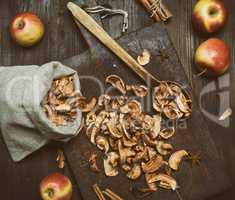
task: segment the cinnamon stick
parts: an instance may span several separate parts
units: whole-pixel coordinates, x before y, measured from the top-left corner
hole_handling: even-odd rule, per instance
[[[106,199],[103,194],[98,185],[99,184],[94,184],[93,187],[93,189],[96,195],[99,200],[106,200]]]
[[[140,0],[140,1],[144,6],[151,14],[151,16],[154,20],[159,21],[166,21],[173,16],[169,9],[162,3],[162,0]]]
[[[104,194],[108,196],[111,200],[125,200],[123,199],[111,190],[107,188],[107,189],[104,190],[106,191],[103,191]]]

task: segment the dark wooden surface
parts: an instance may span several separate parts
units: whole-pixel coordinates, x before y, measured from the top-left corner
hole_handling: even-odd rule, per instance
[[[190,119],[184,121],[187,128],[182,128],[182,120],[177,127],[177,135],[170,140],[175,149],[186,149],[190,152],[202,152],[202,162],[203,170],[197,167],[193,167],[188,163],[184,163],[179,172],[174,173],[180,187],[180,195],[185,199],[197,200],[199,199],[204,200],[213,195],[223,192],[229,187],[227,177],[224,173],[218,153],[210,135],[207,125],[204,121],[196,101],[193,96],[193,113]],[[155,24],[122,37],[118,39],[118,43],[122,46],[134,57],[145,49],[151,52],[152,58],[149,64],[145,67],[148,71],[164,80],[169,80],[178,82],[182,84],[191,92],[188,80],[174,48],[163,25],[159,24]],[[98,154],[98,166],[103,168],[103,154],[93,145],[89,141],[83,128],[80,134],[65,146],[65,152],[69,163],[76,179],[79,184],[81,192],[85,200],[92,200],[96,198],[94,192],[92,192],[92,185],[98,182],[101,188],[110,187],[114,191],[121,193],[122,197],[129,200],[135,200],[136,198],[128,188],[134,185],[146,185],[143,176],[134,183],[128,180],[123,170],[119,169],[119,176],[108,178],[102,173],[95,173],[90,170],[88,160],[91,154],[95,152]],[[141,84],[142,80],[134,73],[129,69],[115,56],[107,49],[100,45],[97,45],[92,48],[91,54],[87,51],[80,55],[67,59],[64,63],[76,70],[81,77],[91,77],[98,81],[107,89],[110,87],[104,83],[107,76],[111,74],[118,74],[128,84]],[[81,79],[82,93],[89,97],[93,96],[98,97],[101,93],[99,86],[93,80],[87,79]],[[166,199],[170,200],[177,199],[177,196],[172,193],[163,190],[155,193],[145,199],[151,200],[156,199]],[[152,114],[156,113],[148,105],[148,96],[143,106],[144,110]],[[159,49],[164,49],[164,52],[169,55],[169,59],[161,59],[158,55]],[[118,67],[111,67],[114,63]]]
[[[45,0],[10,0],[8,1],[0,0],[0,65],[37,64],[41,64],[51,60],[62,60],[66,58],[83,52],[87,47],[65,8],[67,1]],[[55,160],[56,156],[56,151],[60,144],[52,144],[46,147],[24,161],[18,164],[12,163],[1,138],[0,147],[1,154],[0,159],[0,184],[1,198],[6,200],[25,199],[39,199],[38,190],[38,185],[42,177],[51,172],[58,171]],[[214,81],[203,78],[194,78],[195,71],[192,62],[194,51],[200,42],[205,39],[201,37],[192,29],[191,22],[191,14],[193,5],[196,1],[188,0],[176,0],[178,1],[165,0],[166,3],[173,12],[174,18],[167,26],[175,46],[191,83],[196,94],[199,95],[202,88],[209,82]],[[10,20],[16,13],[22,11],[32,11],[40,15],[46,24],[46,34],[42,42],[38,45],[27,50],[17,46],[9,39],[8,27]],[[235,138],[234,131],[234,117],[232,116],[231,123],[229,128],[224,128],[206,119],[220,154],[222,163],[224,163],[228,174],[232,179],[235,187],[235,146],[234,142]],[[222,38],[230,45],[232,52],[232,62],[229,75],[231,85],[227,88],[230,93],[230,106],[234,109],[235,106],[233,101],[235,93],[234,78],[234,60],[235,14],[233,10],[235,7],[235,1],[225,1],[230,12],[229,22],[223,31],[214,36]],[[123,8],[129,12],[129,21],[130,23],[129,32],[140,28],[151,22],[142,7],[133,2],[137,0],[104,0],[99,2],[104,3],[108,3],[116,8]],[[121,17],[115,17],[113,18],[104,20],[104,26],[114,38],[121,36]],[[213,93],[203,98],[203,107],[215,113],[218,111],[218,95]],[[235,196],[233,188],[225,193],[212,198],[212,199],[225,200]],[[74,183],[74,194],[73,199],[81,199],[77,186]],[[72,178],[72,174],[68,166],[62,171]]]

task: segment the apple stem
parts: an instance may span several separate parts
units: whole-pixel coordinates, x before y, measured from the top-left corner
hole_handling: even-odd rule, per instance
[[[209,11],[209,13],[211,16],[215,16],[218,12],[219,11],[215,8],[211,8]]]
[[[18,24],[18,28],[21,29],[23,29],[25,25],[25,22],[24,21],[20,21]]]
[[[207,71],[206,67],[204,70],[197,74],[195,75],[198,77],[199,77],[206,73]]]
[[[48,188],[46,192],[47,192],[48,195],[51,199],[54,195],[54,190],[52,188]]]

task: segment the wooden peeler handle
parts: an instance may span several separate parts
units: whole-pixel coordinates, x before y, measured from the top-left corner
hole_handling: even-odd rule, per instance
[[[98,25],[96,21],[85,12],[85,11],[75,4],[71,2],[67,3],[67,7],[71,12],[75,19],[78,21],[89,31],[96,37],[108,48],[124,62],[135,72],[145,81],[147,81],[150,79],[154,80],[159,82],[159,80],[157,79],[144,68],[140,65],[139,65],[137,61],[126,52],[116,41],[112,39],[102,27]]]

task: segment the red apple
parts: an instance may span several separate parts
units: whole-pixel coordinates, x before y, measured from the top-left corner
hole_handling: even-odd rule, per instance
[[[227,9],[225,7],[223,0],[199,0],[194,7],[192,17],[195,28],[204,33],[212,33],[217,31],[223,27],[227,21],[228,15]]]
[[[26,12],[22,13],[20,13],[14,17],[14,18],[11,23],[10,28],[10,32],[13,39],[19,44],[25,47],[28,47],[33,45],[40,41],[44,34],[45,30],[44,31],[44,26],[40,18],[36,15],[32,13]]]
[[[215,38],[211,38],[201,44],[197,49],[195,55],[195,63],[198,68],[201,72],[205,72],[210,75],[214,75],[217,76],[222,74],[228,69],[230,62],[230,49],[227,44],[223,41],[219,39]]]
[[[64,176],[63,174],[57,173],[52,173],[43,179],[40,184],[40,190],[41,198],[44,200],[70,200],[72,195],[72,184],[68,177]]]

